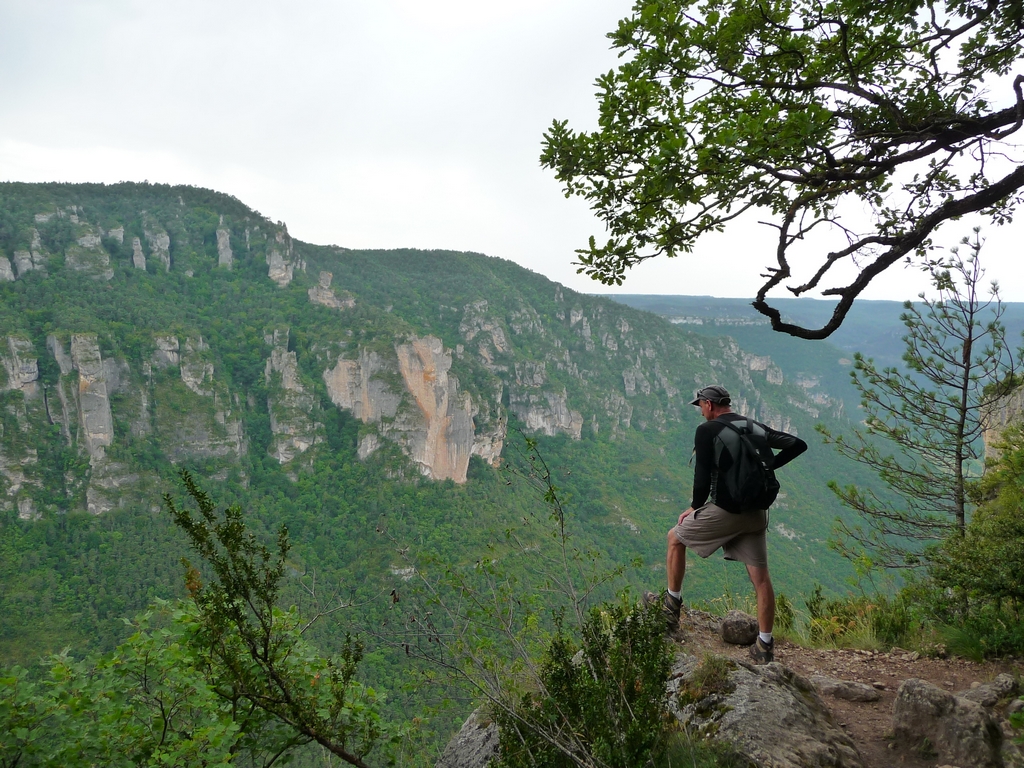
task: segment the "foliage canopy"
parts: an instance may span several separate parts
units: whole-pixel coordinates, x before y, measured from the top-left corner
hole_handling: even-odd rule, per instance
[[[627,269],[647,259],[690,252],[700,238],[751,211],[778,231],[754,305],[778,330],[805,338],[824,338],[838,328],[856,297],[883,271],[904,258],[926,253],[936,228],[948,220],[979,211],[998,223],[1009,220],[1024,182],[1024,165],[1008,144],[1024,121],[1024,76],[1008,81],[1024,40],[1021,3],[974,0],[910,0],[881,4],[859,0],[640,0],[609,37],[624,61],[617,69],[598,78],[599,130],[579,133],[556,120],[545,136],[541,164],[555,171],[567,194],[585,197],[609,230],[609,241],[580,250],[580,271],[606,284],[621,284]],[[819,329],[785,323],[766,295],[783,283],[796,296],[816,288],[841,262],[854,266],[854,279],[821,292],[839,299],[832,317]]]

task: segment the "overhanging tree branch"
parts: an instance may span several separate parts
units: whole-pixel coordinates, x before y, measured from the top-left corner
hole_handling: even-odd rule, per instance
[[[576,133],[557,120],[545,135],[541,163],[555,171],[567,194],[585,197],[609,230],[609,241],[579,250],[579,271],[606,284],[622,284],[627,270],[646,259],[690,253],[704,234],[719,231],[751,207],[779,231],[777,245],[754,305],[780,331],[808,339],[825,338],[837,328],[865,286],[902,258],[923,259],[937,230],[948,220],[983,213],[998,223],[1010,220],[1024,182],[1023,160],[1007,142],[1024,127],[1024,75],[986,94],[978,84],[1004,79],[1021,56],[1024,31],[1016,4],[987,1],[915,0],[898,6],[866,6],[858,0],[837,0],[825,10],[816,0],[742,2],[729,0],[698,6],[689,0],[640,0],[610,37],[625,63],[599,79],[600,129]],[[819,329],[784,322],[768,293],[783,287],[796,296],[815,289],[839,263],[853,263],[858,273],[848,284],[821,291],[838,299],[831,321]],[[827,242],[809,257],[793,249],[813,229],[845,241],[839,248]],[[843,220],[843,212],[868,209],[871,231],[857,232]]]

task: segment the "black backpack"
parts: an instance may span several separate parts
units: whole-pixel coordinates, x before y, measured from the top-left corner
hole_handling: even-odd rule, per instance
[[[724,419],[719,421],[728,429],[721,430],[716,438],[715,454],[716,466],[721,466],[720,459],[723,450],[727,450],[732,458],[731,467],[725,472],[719,472],[718,483],[723,486],[733,503],[729,511],[737,513],[759,510],[767,510],[777,498],[780,487],[773,470],[774,456],[768,444],[764,428],[747,417],[743,429]]]

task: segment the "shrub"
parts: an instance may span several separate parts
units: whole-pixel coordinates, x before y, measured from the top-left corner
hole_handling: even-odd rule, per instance
[[[665,749],[668,723],[666,681],[672,657],[659,606],[607,605],[591,610],[581,628],[579,640],[570,636],[560,619],[539,670],[540,690],[529,692],[495,710],[500,732],[500,765],[510,768],[533,766],[568,767],[587,763],[626,768],[654,765]]]

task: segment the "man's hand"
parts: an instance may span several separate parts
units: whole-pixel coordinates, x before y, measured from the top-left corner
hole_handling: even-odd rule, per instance
[[[692,514],[694,510],[691,506],[681,514],[679,518],[678,524],[682,524],[683,520],[691,514]]]

